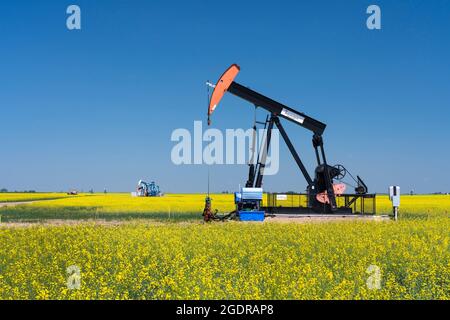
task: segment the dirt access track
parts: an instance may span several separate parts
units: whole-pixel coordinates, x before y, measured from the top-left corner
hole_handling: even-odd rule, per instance
[[[42,199],[32,200],[19,201],[7,202],[1,202],[0,200],[0,208],[5,207],[10,207],[14,206],[30,204],[40,202],[45,202],[59,200],[64,199],[64,197],[57,197],[55,198]]]
[[[0,208],[2,207],[15,206],[19,205],[28,204],[41,201],[46,201],[44,200],[39,200],[35,201],[30,201],[14,202],[0,202]]]

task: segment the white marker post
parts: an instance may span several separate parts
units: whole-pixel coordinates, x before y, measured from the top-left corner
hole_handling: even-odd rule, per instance
[[[398,219],[398,214],[400,203],[400,187],[398,186],[390,186],[389,189],[389,196],[391,201],[392,201],[394,217],[395,221],[399,220]]]

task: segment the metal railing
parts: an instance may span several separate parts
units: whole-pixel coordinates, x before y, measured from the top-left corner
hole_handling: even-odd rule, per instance
[[[352,209],[352,213],[359,214],[376,214],[376,194],[344,194],[342,195],[336,196],[336,201],[338,208],[348,208]],[[308,195],[303,193],[267,193],[262,206],[269,208],[308,208]]]

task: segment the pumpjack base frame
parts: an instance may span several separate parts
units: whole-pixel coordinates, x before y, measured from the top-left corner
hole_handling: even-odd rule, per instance
[[[325,206],[321,209],[313,208],[307,206],[307,200],[309,196],[308,194],[294,193],[282,194],[287,200],[278,200],[279,193],[269,193],[265,204],[260,208],[270,215],[326,215],[337,216],[341,215],[360,216],[371,216],[376,215],[376,194],[345,194],[337,197],[338,203],[340,204],[336,210],[330,213]]]
[[[357,214],[292,214],[273,214],[266,217],[265,222],[296,222],[300,223],[305,222],[311,222],[318,221],[316,222],[339,221],[389,221],[393,218],[389,215],[379,215]]]
[[[327,213],[319,212],[315,212],[312,208],[306,207],[294,207],[296,208],[288,207],[261,207],[261,211],[262,210],[269,214],[296,215],[318,215],[325,214]],[[351,208],[339,208],[333,213],[329,213],[329,215],[357,215],[357,213],[353,213]]]

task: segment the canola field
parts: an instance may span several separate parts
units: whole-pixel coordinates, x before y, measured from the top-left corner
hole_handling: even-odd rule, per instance
[[[65,198],[48,201],[36,202],[24,205],[0,207],[0,213],[3,221],[15,221],[19,220],[30,221],[52,219],[102,219],[111,220],[115,219],[126,220],[143,218],[164,221],[198,220],[204,206],[205,194],[169,194],[162,197],[132,197],[128,194],[121,194],[83,194],[76,196],[66,196]],[[447,215],[450,211],[450,195],[425,195],[407,196],[402,196],[401,213],[402,218],[424,218],[439,215]],[[230,194],[211,194],[213,207],[223,214],[234,210],[234,195]],[[382,214],[390,214],[392,210],[391,203],[386,195],[377,195],[377,213]],[[0,194],[0,203],[20,198],[24,201],[35,200],[40,194]],[[49,194],[41,194],[42,199],[48,199]]]
[[[81,196],[0,209],[3,217],[0,230],[0,299],[446,299],[450,299],[450,196],[403,196],[400,221],[354,221],[311,223],[240,223],[236,222],[203,224],[201,218],[204,195],[169,195],[159,198],[134,198],[124,194]],[[212,195],[214,206],[222,211],[232,209],[232,195]],[[38,221],[50,219],[90,219],[74,224],[51,224]],[[382,195],[377,201],[378,212],[390,212],[388,199]],[[100,223],[108,217],[122,223]],[[169,202],[172,216],[163,208]],[[38,223],[17,223],[30,220]]]
[[[21,220],[30,221],[52,219],[105,219],[110,220],[114,219],[125,220],[141,218],[166,221],[195,220],[199,220],[199,215],[203,211],[205,195],[197,194],[171,194],[160,197],[131,197],[130,194],[101,194],[89,195],[83,194],[78,196],[68,198],[49,201],[36,202],[24,205],[4,207],[0,209],[0,213],[3,221],[14,221]],[[229,194],[218,194],[212,196],[215,208],[223,212],[228,212],[234,209],[234,196]]]

